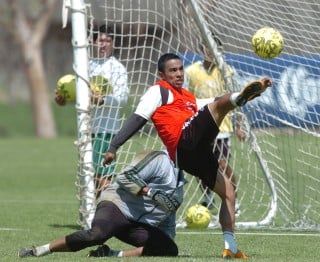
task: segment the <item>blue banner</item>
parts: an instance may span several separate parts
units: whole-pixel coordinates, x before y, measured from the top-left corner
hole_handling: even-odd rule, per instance
[[[225,54],[225,60],[227,64],[233,67],[237,73],[237,76],[240,89],[249,82],[266,76],[271,78],[273,82],[273,86],[260,97],[252,101],[245,106],[245,111],[249,111],[254,108],[254,114],[247,114],[254,125],[267,127],[267,125],[278,126],[297,126],[303,128],[320,128],[320,56],[307,56],[281,55],[277,58],[269,60],[262,59],[254,55]],[[184,58],[184,66],[201,59],[200,55],[188,54]]]

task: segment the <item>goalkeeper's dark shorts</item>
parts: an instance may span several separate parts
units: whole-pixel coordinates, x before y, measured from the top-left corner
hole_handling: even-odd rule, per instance
[[[202,183],[212,189],[214,188],[219,165],[216,157],[213,153],[213,147],[212,143],[219,133],[219,128],[209,111],[208,106],[204,106],[193,116],[185,122],[184,126],[177,149],[177,163],[179,168],[194,176],[195,176],[202,180]]]
[[[71,251],[78,251],[85,248],[97,245],[101,245],[111,238],[114,237],[130,245],[137,247],[144,247],[142,255],[145,256],[178,256],[178,248],[174,241],[169,236],[159,229],[155,227],[146,224],[133,221],[127,219],[116,205],[109,201],[103,201],[98,204],[92,223],[91,229],[78,231],[72,234],[66,236],[66,243]]]

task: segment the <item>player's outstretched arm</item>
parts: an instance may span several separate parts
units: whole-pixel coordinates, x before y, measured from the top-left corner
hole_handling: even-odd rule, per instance
[[[136,114],[132,114],[127,120],[123,126],[117,134],[112,140],[109,148],[105,155],[104,162],[103,160],[103,165],[107,165],[111,163],[115,158],[116,151],[117,151],[120,146],[121,146],[129,139],[140,129],[146,124],[148,120]]]

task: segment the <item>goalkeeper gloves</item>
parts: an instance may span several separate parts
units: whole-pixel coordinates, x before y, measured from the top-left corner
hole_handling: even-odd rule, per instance
[[[150,188],[148,192],[147,191],[147,196],[149,197],[162,207],[164,209],[167,211],[176,211],[180,205],[180,203],[175,199],[170,196],[165,192],[161,190],[157,190]]]

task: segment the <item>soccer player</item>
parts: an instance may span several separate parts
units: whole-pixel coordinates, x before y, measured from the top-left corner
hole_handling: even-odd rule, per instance
[[[112,139],[109,149],[105,154],[104,165],[110,164],[116,157],[117,149],[151,119],[161,139],[167,148],[170,157],[179,168],[202,180],[203,184],[218,194],[222,201],[219,216],[219,220],[222,228],[225,244],[223,258],[249,258],[239,250],[234,237],[235,213],[235,190],[229,179],[219,172],[218,160],[212,152],[212,142],[219,133],[219,126],[226,115],[238,106],[242,106],[262,93],[273,83],[267,78],[249,83],[241,92],[229,93],[223,95],[216,99],[197,100],[192,93],[183,88],[184,70],[182,61],[176,54],[168,53],[161,56],[158,61],[158,72],[161,79],[148,89],[141,99],[133,115],[129,118],[116,136]]]
[[[111,27],[103,25],[93,34],[94,50],[93,58],[89,62],[89,74],[92,79],[98,76],[105,78],[105,82],[100,83],[103,94],[96,90],[92,90],[92,100],[93,104],[91,122],[92,130],[91,130],[93,153],[93,166],[95,170],[95,184],[97,191],[97,197],[104,186],[109,185],[111,178],[110,176],[115,168],[114,164],[106,168],[101,165],[102,160],[112,138],[120,129],[120,108],[126,104],[129,92],[128,85],[128,78],[126,69],[113,54],[113,43],[114,33]],[[59,94],[56,89],[55,96],[55,100],[57,104],[62,105],[66,104],[64,97]]]
[[[196,97],[200,99],[204,98],[217,97],[225,93],[226,93],[226,86],[223,78],[218,68],[208,50],[204,47],[204,57],[203,61],[198,61],[186,67],[185,72],[186,88],[193,93]],[[227,114],[219,127],[220,131],[215,140],[213,148],[214,153],[219,162],[219,166],[232,182],[237,196],[236,183],[236,177],[231,167],[228,163],[231,156],[231,136],[234,131],[231,116]],[[213,192],[204,187],[204,200],[202,204],[210,209],[213,208],[214,202]],[[237,122],[235,126],[235,134],[240,141],[245,140],[245,134],[241,129],[237,117],[236,120]],[[227,71],[228,77],[233,78],[235,77],[235,70],[229,66]],[[240,216],[240,206],[236,197],[235,206],[235,215]],[[218,47],[222,50],[223,46],[219,38],[213,34],[213,37]]]
[[[88,230],[81,230],[73,233],[44,245],[28,248],[22,248],[18,253],[18,257],[43,256],[55,252],[74,252],[89,247],[97,245],[101,245],[95,250],[90,251],[88,256],[96,257],[109,256],[178,256],[178,248],[174,241],[175,233],[175,213],[183,199],[183,188],[184,180],[182,172],[175,168],[173,161],[171,161],[166,151],[153,151],[138,155],[134,161],[118,175],[116,182],[111,184],[102,191],[98,201],[91,228]],[[119,251],[112,250],[106,245],[102,245],[113,236],[126,243],[136,247],[134,249]]]

